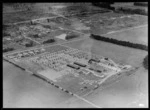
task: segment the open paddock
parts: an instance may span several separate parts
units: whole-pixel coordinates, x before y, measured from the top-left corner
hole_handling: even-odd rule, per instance
[[[137,66],[141,66],[144,58],[148,53],[148,52],[141,50],[125,47],[117,45],[110,43],[99,41],[94,40],[89,38],[82,40],[69,43],[63,44],[64,45],[68,46],[82,50],[90,52],[91,54],[93,53],[98,55],[103,56],[110,58],[117,63],[126,64],[128,64],[135,67]]]
[[[148,45],[148,26],[146,25],[144,25],[140,27],[135,28],[137,27],[131,29],[125,30],[118,32],[110,34],[104,35],[104,37],[112,38],[115,39],[125,41],[134,42],[132,43],[137,43],[141,44]]]

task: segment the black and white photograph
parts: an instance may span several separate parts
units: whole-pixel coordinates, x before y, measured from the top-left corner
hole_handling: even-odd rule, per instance
[[[14,3],[4,2],[2,4],[2,46],[3,50],[2,63],[3,68],[2,77],[2,96],[3,108],[149,108],[148,67],[148,2],[73,2],[68,2],[18,2]]]

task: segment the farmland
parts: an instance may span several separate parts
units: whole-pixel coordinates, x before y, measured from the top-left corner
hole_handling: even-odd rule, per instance
[[[148,58],[148,52],[137,47],[136,45],[126,46],[127,42],[148,47],[148,17],[141,15],[114,11],[104,8],[92,6],[90,4],[76,4],[72,3],[68,4],[62,3],[59,5],[55,3],[32,4],[34,7],[25,8],[29,6],[26,4],[19,5],[19,3],[15,5],[19,8],[17,10],[13,9],[7,5],[6,9],[3,13],[3,97],[4,107],[19,107],[58,108],[78,108],[83,107],[88,108],[131,107],[148,107],[148,70],[143,66],[148,66],[147,60]],[[106,42],[109,40],[98,40],[94,39],[89,35],[94,35],[101,36],[105,39],[115,40],[119,43]],[[126,45],[119,45],[121,41]],[[26,6],[21,9],[20,10],[21,6]]]
[[[95,15],[83,18],[81,18],[81,22],[85,24],[87,26],[91,27],[91,33],[96,34],[104,34],[108,32],[113,31],[129,28],[141,25],[143,25],[147,24],[147,17],[138,15],[125,14],[121,13],[111,12],[107,12],[109,13],[95,14]]]
[[[117,32],[110,34],[105,35],[105,37],[111,38],[124,41],[129,41],[134,43],[145,44],[143,45],[148,45],[148,36],[147,38],[148,34],[148,28],[146,24],[145,26],[141,27],[133,28],[119,32]]]
[[[127,76],[116,82],[115,82],[109,86],[106,87],[102,89],[99,89],[92,94],[89,95],[84,98],[98,105],[99,106],[106,108],[125,108],[129,107],[130,108],[135,108],[144,107],[142,108],[148,107],[148,82],[148,72],[144,68],[140,68],[139,70],[132,75],[131,76]],[[112,100],[109,99],[111,98]],[[144,106],[141,106],[142,105]]]
[[[93,53],[111,58],[116,62],[118,63],[122,63],[129,64],[133,66],[141,66],[143,59],[143,58],[149,53],[141,50],[139,50],[126,47],[120,46],[113,44],[100,41],[96,41],[91,39],[84,39],[86,40],[82,40],[75,42],[68,44],[70,43],[66,43],[65,45],[76,48],[80,49]]]
[[[4,96],[3,105],[4,103],[3,107],[10,107],[14,108],[18,107],[29,108],[27,107],[35,108],[33,107],[40,108],[40,107],[45,108],[50,107],[55,108],[56,106],[59,107],[68,107],[68,104],[66,104],[63,102],[67,100],[71,98],[73,98],[67,94],[43,81],[42,80],[32,76],[21,70],[15,67],[11,64],[3,60],[3,70],[4,68],[3,75],[3,81],[4,79],[3,86],[3,98]],[[81,100],[78,101],[74,103],[69,103],[69,106],[72,107],[93,107],[93,106],[88,104],[85,102]]]
[[[148,78],[148,71],[142,67],[143,60],[148,53],[149,52],[144,51],[116,45],[113,44],[100,41],[96,41],[91,39],[87,39],[85,40],[83,42],[83,40],[72,43],[71,44],[67,43],[65,45],[84,50],[84,51],[88,51],[88,52],[102,55],[106,56],[118,63],[122,63],[129,64],[135,67],[139,67],[139,69],[133,74],[129,76],[126,76],[115,82],[109,85],[104,87],[105,88],[100,88],[87,96],[83,97],[86,99],[90,101],[99,106],[106,108],[119,107],[140,107],[140,105],[143,104],[141,107],[147,107],[148,105],[148,100],[147,98],[148,94],[147,89],[148,91],[148,82],[147,84]],[[110,100],[110,98],[112,99],[114,100]],[[74,102],[75,100],[71,101]]]

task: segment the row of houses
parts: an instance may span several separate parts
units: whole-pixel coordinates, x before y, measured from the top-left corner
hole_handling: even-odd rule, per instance
[[[45,49],[41,48],[39,49],[31,50],[20,52],[16,54],[16,53],[6,56],[11,59],[18,58],[23,58],[36,55],[41,53],[45,52]]]

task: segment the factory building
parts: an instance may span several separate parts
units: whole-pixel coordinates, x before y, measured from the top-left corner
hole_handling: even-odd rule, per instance
[[[74,64],[82,67],[86,67],[86,65],[78,62],[74,62]]]
[[[67,64],[68,67],[75,69],[80,69],[80,67],[76,66],[77,65]]]

